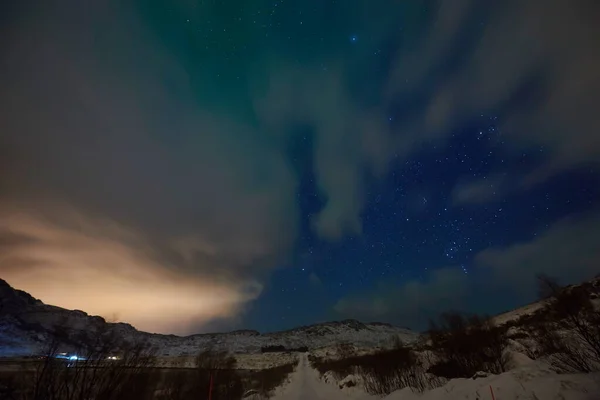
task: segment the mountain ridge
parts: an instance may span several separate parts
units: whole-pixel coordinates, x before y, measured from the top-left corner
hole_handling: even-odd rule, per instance
[[[348,342],[360,347],[385,347],[394,336],[400,336],[406,343],[416,339],[417,333],[404,328],[395,327],[385,323],[365,323],[350,319],[326,322],[279,331],[262,333],[255,330],[238,330],[230,332],[201,333],[184,336],[143,332],[124,322],[111,323],[99,316],[90,315],[80,310],[69,310],[44,303],[24,291],[14,288],[0,278],[0,344],[9,350],[3,351],[13,355],[38,354],[55,329],[60,326],[72,332],[96,330],[103,328],[112,329],[126,339],[143,339],[160,348],[160,354],[164,356],[186,356],[205,348],[236,353],[260,353],[264,347],[281,346],[286,349],[303,348],[313,349]]]

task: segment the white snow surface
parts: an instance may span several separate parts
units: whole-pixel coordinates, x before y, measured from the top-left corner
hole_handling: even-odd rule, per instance
[[[413,393],[410,389],[406,388],[391,394],[384,399],[389,400],[481,400],[492,399],[492,391],[495,400],[514,400],[518,399],[545,400],[600,400],[600,374],[557,374],[549,369],[546,365],[540,362],[536,362],[498,375],[491,375],[478,379],[455,379],[450,381],[442,387],[419,394]]]
[[[358,390],[346,391],[339,390],[336,386],[323,382],[319,377],[319,373],[311,367],[306,355],[305,353],[301,357],[298,365],[288,384],[278,389],[272,400],[333,400],[344,399],[367,400],[376,398]]]
[[[387,400],[492,400],[492,390],[495,400],[600,400],[600,374],[557,374],[549,369],[547,365],[542,362],[532,362],[500,375],[490,375],[476,379],[453,379],[443,386],[423,393],[414,393],[408,388],[397,391],[383,398]],[[356,388],[351,388],[340,390],[337,385],[329,384],[320,379],[318,372],[310,367],[306,356],[302,356],[296,371],[291,377],[288,384],[277,391],[272,400],[375,400],[381,397],[369,395]]]

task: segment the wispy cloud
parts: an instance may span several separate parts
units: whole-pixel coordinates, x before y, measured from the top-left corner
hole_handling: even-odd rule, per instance
[[[539,232],[534,239],[526,242],[518,242],[505,247],[489,248],[476,255],[475,262],[480,268],[489,270],[494,277],[494,282],[499,285],[503,285],[512,291],[521,292],[530,291],[534,283],[534,276],[538,273],[544,273],[557,278],[563,283],[576,283],[584,279],[588,279],[600,273],[600,248],[598,244],[600,240],[600,212],[591,212],[565,218],[550,226],[547,230]]]
[[[500,117],[498,121],[507,150],[520,150],[543,144],[546,158],[543,163],[523,177],[522,183],[525,187],[544,180],[565,169],[600,160],[600,138],[595,134],[600,128],[594,109],[600,100],[600,58],[596,50],[600,45],[600,28],[596,22],[600,10],[596,2],[581,0],[568,2],[553,0],[543,3],[514,1],[484,4],[476,1],[466,0],[450,4],[440,3],[431,28],[424,36],[418,48],[398,53],[387,88],[389,97],[424,97],[423,106],[412,111],[401,131],[407,142],[414,136],[440,141],[446,140],[452,129],[475,116],[492,113]]]
[[[495,175],[475,180],[464,180],[458,183],[454,188],[452,192],[452,197],[454,204],[460,205],[469,204],[477,204],[486,202],[498,198],[502,198],[505,194],[507,179],[506,175]]]

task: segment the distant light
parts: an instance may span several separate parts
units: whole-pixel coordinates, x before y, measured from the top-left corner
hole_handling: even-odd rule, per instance
[[[354,43],[357,42],[358,38],[358,36],[357,35],[353,35],[350,37],[350,41]]]
[[[69,360],[78,360],[78,357],[75,355],[71,356],[70,355]]]

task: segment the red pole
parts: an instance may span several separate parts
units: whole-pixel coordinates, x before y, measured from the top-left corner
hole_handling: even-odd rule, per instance
[[[210,379],[209,390],[208,399],[211,400],[212,400],[213,381],[213,374],[211,371],[210,375]]]
[[[488,387],[490,387],[491,397],[492,395],[492,400],[495,400],[495,398],[493,390],[491,385]]]

